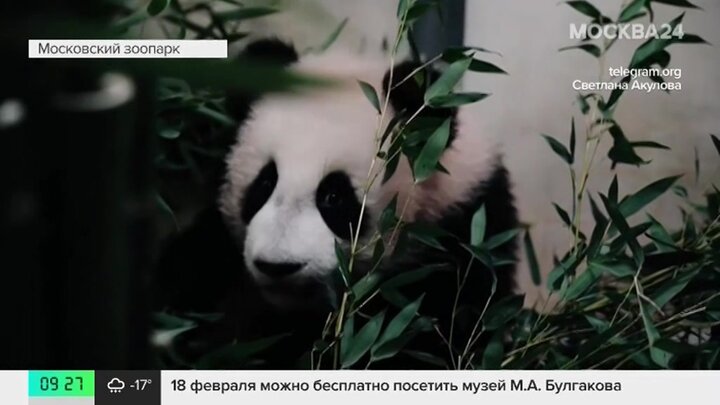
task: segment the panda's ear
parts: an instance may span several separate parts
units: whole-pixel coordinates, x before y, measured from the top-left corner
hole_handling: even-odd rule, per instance
[[[284,67],[298,61],[298,54],[293,46],[278,39],[261,39],[247,45],[239,57],[240,59],[258,61],[266,63],[279,65]]]
[[[261,39],[247,45],[237,58],[238,61],[261,63],[281,67],[286,67],[298,61],[299,55],[293,46],[277,39]],[[227,94],[226,101],[226,110],[236,121],[242,122],[248,117],[252,104],[258,99],[258,94],[243,92],[233,92]]]
[[[408,61],[394,66],[392,74],[392,85],[390,82],[390,70],[386,71],[383,81],[383,89],[385,94],[390,93],[389,101],[397,114],[412,115],[423,106],[425,90],[441,75],[429,66],[421,69],[421,65],[416,62]],[[451,108],[428,108],[424,109],[421,116],[425,116],[443,118],[454,118],[456,110]]]

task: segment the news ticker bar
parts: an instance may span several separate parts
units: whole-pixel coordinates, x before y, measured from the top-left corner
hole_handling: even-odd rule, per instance
[[[0,371],[0,404],[16,405],[188,405],[201,403],[208,405],[267,404],[320,405],[365,405],[371,402],[412,401],[413,405],[436,405],[441,401],[461,405],[492,401],[511,404],[515,401],[531,401],[535,405],[577,405],[579,400],[585,405],[606,405],[610,400],[620,404],[636,402],[673,405],[695,399],[715,403],[719,397],[720,371],[166,371],[90,370],[50,371],[35,370],[31,371]]]
[[[10,405],[187,405],[195,404],[220,405],[255,404],[332,405],[365,405],[371,402],[412,401],[413,405],[437,405],[441,400],[458,405],[476,404],[486,401],[502,401],[496,403],[514,403],[518,401],[532,401],[533,405],[577,405],[579,400],[585,405],[605,405],[612,401],[619,404],[640,402],[658,405],[674,405],[696,399],[714,404],[719,397],[720,371],[164,371],[92,370],[50,371],[34,370],[30,371],[0,371],[0,403]]]
[[[31,39],[28,43],[28,58],[83,58],[90,59],[135,58],[227,58],[228,50],[227,40],[151,40],[147,39],[125,40],[90,40],[68,39],[63,40]]]

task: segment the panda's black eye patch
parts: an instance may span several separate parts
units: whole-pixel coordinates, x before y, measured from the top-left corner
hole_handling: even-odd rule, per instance
[[[241,216],[243,221],[247,224],[255,215],[267,202],[271,196],[276,186],[278,179],[278,174],[276,165],[273,161],[269,161],[260,171],[257,176],[249,186],[243,200]]]
[[[355,191],[349,178],[346,173],[340,171],[336,171],[325,176],[318,186],[316,194],[316,204],[323,219],[332,232],[342,239],[351,240],[351,230],[356,232],[361,210],[361,204],[356,196]],[[367,222],[363,219],[363,223]]]

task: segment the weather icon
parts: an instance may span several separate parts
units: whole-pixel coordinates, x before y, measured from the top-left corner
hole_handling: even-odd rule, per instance
[[[110,393],[119,393],[124,389],[125,385],[123,381],[118,378],[113,378],[108,382],[107,387]]]

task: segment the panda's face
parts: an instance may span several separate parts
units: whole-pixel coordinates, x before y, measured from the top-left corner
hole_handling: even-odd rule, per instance
[[[243,250],[245,264],[250,274],[270,302],[282,307],[314,306],[334,301],[333,281],[338,274],[335,242],[347,243],[360,226],[362,235],[366,235],[373,224],[379,198],[378,184],[365,190],[371,166],[376,153],[377,114],[356,85],[355,87],[295,96],[270,96],[253,105],[252,116],[241,126],[239,140],[228,158],[228,175],[220,197],[221,210]]]
[[[331,79],[338,85],[297,94],[265,96],[250,106],[248,118],[245,98],[229,105],[242,120],[237,141],[227,158],[228,171],[219,198],[220,211],[244,255],[245,267],[269,302],[286,309],[315,308],[336,302],[336,283],[340,281],[335,245],[338,241],[346,246],[360,226],[360,247],[374,234],[374,226],[380,211],[396,198],[402,221],[437,221],[458,205],[476,196],[479,185],[496,171],[498,156],[494,145],[479,135],[483,131],[471,110],[432,110],[431,117],[451,118],[456,123],[451,147],[444,152],[440,162],[450,174],[437,173],[422,183],[415,184],[409,162],[401,155],[392,176],[380,186],[385,161],[378,159],[378,140],[394,111],[403,112],[418,111],[424,104],[424,91],[415,80],[403,80],[418,69],[412,64],[400,64],[391,73],[387,69],[387,60],[333,52],[306,56],[299,60],[293,48],[273,40],[249,45],[248,55],[262,56],[269,50],[271,58],[296,72]],[[367,82],[380,94],[382,89],[393,88],[382,99],[389,102],[383,122],[358,85],[358,81]],[[393,76],[398,83],[394,86],[387,86]],[[363,249],[360,254],[367,256],[372,249]]]

